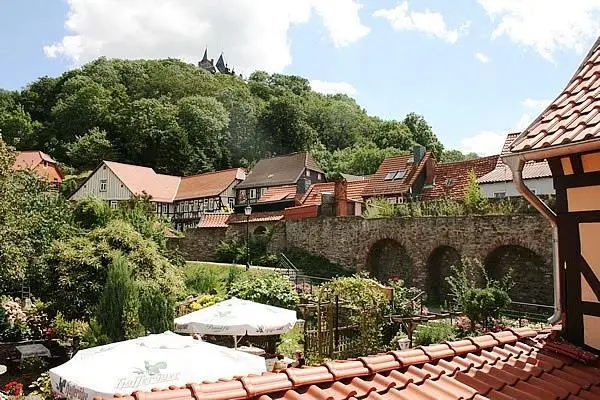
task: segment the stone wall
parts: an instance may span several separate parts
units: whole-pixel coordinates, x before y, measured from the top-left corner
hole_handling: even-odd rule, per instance
[[[216,261],[216,251],[220,243],[226,236],[228,228],[205,228],[201,229],[190,229],[185,231],[185,237],[181,238],[170,238],[168,241],[168,248],[179,251],[186,260],[193,261]]]
[[[543,217],[536,215],[502,215],[494,216],[430,217],[375,219],[368,220],[361,217],[323,217],[300,220],[249,224],[251,233],[261,225],[275,230],[271,244],[271,252],[277,252],[289,247],[296,247],[316,255],[320,255],[351,270],[367,271],[383,281],[397,276],[425,289],[442,280],[448,275],[450,266],[460,256],[480,259],[485,264],[490,276],[500,276],[510,267],[516,271],[515,276],[521,280],[517,286],[519,293],[532,293],[532,298],[520,296],[519,300],[533,300],[546,303],[552,292],[551,265],[552,255],[550,226]],[[246,224],[235,224],[226,229],[197,229],[186,231],[187,239],[179,239],[179,248],[193,260],[213,260],[216,248],[225,235],[245,234]],[[437,285],[442,293],[444,285]]]

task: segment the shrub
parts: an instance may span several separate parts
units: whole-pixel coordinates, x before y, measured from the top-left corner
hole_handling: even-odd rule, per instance
[[[460,265],[451,267],[451,276],[446,278],[451,292],[455,299],[458,306],[474,324],[479,324],[485,328],[489,326],[494,320],[499,318],[501,310],[509,305],[511,300],[507,292],[512,286],[510,272],[505,276],[501,282],[494,281],[488,277],[484,267],[479,260],[463,258]]]
[[[221,262],[232,263],[238,263],[246,258],[245,248],[241,246],[235,238],[229,238],[220,242],[220,244],[216,251],[217,260]]]
[[[239,276],[233,282],[228,292],[229,296],[253,301],[274,306],[290,309],[295,309],[299,302],[298,295],[290,281],[279,273],[267,271],[251,271]]]
[[[208,294],[213,290],[217,290],[221,287],[221,282],[217,273],[212,269],[205,268],[200,265],[193,265],[195,266],[186,268],[184,275],[184,283],[187,289],[194,294]]]
[[[465,190],[464,199],[464,205],[466,209],[469,213],[476,214],[485,214],[488,210],[489,204],[488,199],[484,197],[480,187],[477,182],[477,178],[474,171],[472,169],[468,174],[468,178],[467,185]]]
[[[43,400],[54,400],[53,390],[52,389],[50,376],[47,372],[43,372],[29,387],[32,391],[31,395],[38,396]]]
[[[347,307],[355,311],[350,318],[350,322],[358,327],[359,331],[354,348],[357,354],[369,354],[377,352],[382,348],[383,331],[386,326],[384,317],[389,311],[388,302],[383,293],[379,284],[365,275],[358,274],[351,277],[344,277],[336,278],[322,285],[319,291],[319,301],[333,301],[336,297]]]
[[[419,346],[428,345],[442,342],[448,340],[454,340],[456,337],[456,330],[453,325],[445,322],[434,321],[425,324],[419,325],[413,336],[413,344]]]
[[[106,226],[112,217],[112,210],[106,201],[96,197],[88,197],[77,202],[73,212],[75,223],[82,228],[87,229],[93,229],[93,228]]]
[[[414,300],[421,292],[418,288],[405,286],[402,280],[391,280],[387,285],[393,289],[392,311],[396,315],[406,317],[418,314],[419,310],[418,303]]]
[[[139,284],[139,321],[144,328],[146,332],[153,333],[161,333],[173,329],[175,305],[172,296],[168,296],[163,292],[159,286],[150,282],[144,282]]]
[[[58,312],[53,321],[52,326],[54,330],[57,337],[62,340],[66,340],[74,338],[80,338],[85,336],[90,326],[86,322],[79,320],[66,320],[60,312]]]

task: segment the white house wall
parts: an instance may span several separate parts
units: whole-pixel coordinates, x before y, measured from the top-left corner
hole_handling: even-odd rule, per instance
[[[513,182],[509,181],[510,182],[482,183],[479,184],[481,188],[483,195],[488,198],[494,198],[496,193],[505,192],[507,197],[511,197],[522,196],[517,190]],[[537,195],[545,195],[554,194],[555,192],[552,178],[540,178],[538,179],[529,179],[525,180],[525,183],[529,188],[534,190]]]
[[[80,200],[87,197],[92,196],[107,200],[127,200],[131,198],[132,193],[106,165],[101,165],[88,179],[71,197],[72,200]],[[100,184],[102,180],[107,180],[106,191],[100,192]]]

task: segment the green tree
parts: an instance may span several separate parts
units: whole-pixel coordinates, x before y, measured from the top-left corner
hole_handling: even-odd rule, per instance
[[[251,271],[246,274],[238,276],[231,284],[227,294],[231,297],[235,297],[260,303],[290,309],[294,309],[300,301],[298,295],[290,281],[279,273],[260,271]]]
[[[136,321],[131,321],[132,315],[132,308],[135,310],[138,293],[135,283],[132,278],[132,269],[128,266],[126,258],[121,255],[116,255],[108,269],[107,278],[102,295],[98,304],[97,319],[102,326],[104,331],[111,341],[120,341],[130,338],[132,331],[135,331]]]
[[[89,130],[85,135],[76,137],[75,141],[67,145],[67,155],[70,161],[70,165],[81,170],[93,169],[99,165],[102,160],[113,160],[114,154],[113,145],[107,137],[107,132],[96,127]]]
[[[466,209],[469,213],[480,214],[485,214],[489,207],[489,203],[488,199],[484,197],[480,186],[479,186],[475,172],[472,169],[468,174],[468,178],[467,185],[465,190],[464,199],[464,204]]]
[[[426,147],[427,149],[432,151],[439,160],[441,156],[444,148],[442,144],[435,135],[431,127],[422,116],[415,113],[408,113],[403,122],[408,128],[412,135],[413,141]]]
[[[480,157],[476,153],[470,152],[465,154],[458,150],[444,150],[442,154],[440,162],[447,163],[457,162],[476,159]]]
[[[105,227],[112,218],[112,210],[106,201],[96,197],[88,197],[77,202],[73,211],[74,222],[80,227],[86,229],[92,229],[98,227]]]

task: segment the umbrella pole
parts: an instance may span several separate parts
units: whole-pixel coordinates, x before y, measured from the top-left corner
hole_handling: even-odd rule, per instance
[[[238,349],[237,348],[238,342],[238,337],[235,335],[233,336],[234,340],[234,348]]]

